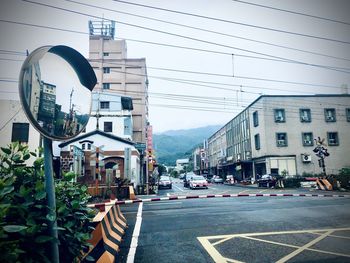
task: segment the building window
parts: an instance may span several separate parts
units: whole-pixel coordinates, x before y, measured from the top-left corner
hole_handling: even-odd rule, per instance
[[[305,132],[307,133],[302,133],[302,140],[303,146],[313,146],[313,136],[312,132]]]
[[[103,52],[103,56],[109,56],[109,53],[107,52]]]
[[[103,73],[107,74],[110,73],[110,68],[108,67],[103,67]]]
[[[258,112],[259,111],[255,111],[253,114],[253,123],[254,127],[257,127],[259,125]]]
[[[350,121],[350,108],[347,108],[346,111],[346,118],[349,123]]]
[[[286,147],[288,145],[287,138],[287,133],[276,133],[276,139],[277,147]]]
[[[285,110],[283,109],[275,109],[274,112],[275,122],[285,122]]]
[[[82,150],[85,150],[85,143],[83,143],[82,146]]]
[[[88,150],[91,150],[91,143],[88,143]]]
[[[100,104],[100,109],[109,109],[110,107],[110,102],[108,101],[101,101]]]
[[[325,109],[325,121],[328,122],[335,122],[336,120],[336,110],[333,108],[327,108],[329,109]]]
[[[338,133],[336,132],[328,132],[327,135],[328,141],[328,145],[331,146],[335,146],[339,145]]]
[[[13,123],[12,130],[12,135],[11,142],[15,142],[18,141],[21,143],[28,143],[29,131],[29,123]]]
[[[112,122],[104,122],[104,132],[112,132]]]
[[[260,136],[261,135],[257,134],[254,136],[255,144],[255,149],[258,150],[260,149]]]
[[[110,83],[103,83],[103,89],[110,89]]]
[[[311,110],[309,109],[300,109],[300,121],[303,122],[311,122]]]

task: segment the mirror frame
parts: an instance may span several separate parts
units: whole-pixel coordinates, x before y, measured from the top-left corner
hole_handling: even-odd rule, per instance
[[[32,52],[27,57],[23,63],[21,69],[19,77],[19,92],[21,104],[28,119],[37,131],[45,137],[50,139],[62,141],[63,140],[68,140],[75,137],[81,133],[87,125],[88,120],[82,128],[81,131],[71,136],[64,137],[54,136],[50,134],[40,126],[37,120],[35,120],[25,99],[24,91],[23,86],[23,80],[24,74],[29,64],[34,57],[39,57],[38,61],[47,53],[52,53],[62,58],[69,63],[77,75],[81,84],[91,92],[97,83],[97,79],[95,73],[87,59],[74,49],[70,47],[62,45],[56,46],[43,46],[36,49]],[[90,108],[88,114],[91,115],[91,101],[90,104]]]

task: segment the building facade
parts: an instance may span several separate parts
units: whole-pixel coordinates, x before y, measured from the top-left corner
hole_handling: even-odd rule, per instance
[[[306,174],[320,174],[323,170],[319,167],[318,158],[313,151],[316,146],[316,138],[324,139],[330,156],[326,158],[326,174],[337,174],[340,168],[350,166],[350,159],[346,157],[350,154],[350,95],[345,94],[337,95],[262,95],[239,114],[220,129],[221,133],[218,132],[209,138],[209,148],[210,168],[214,171],[220,160],[217,153],[222,151],[227,153],[223,170],[223,175],[233,174],[237,179],[242,180],[259,177],[264,174],[275,174],[292,176]],[[226,140],[227,144],[220,147],[217,141],[222,140],[219,135],[224,133],[226,130]]]
[[[148,111],[148,82],[146,64],[145,58],[132,59],[127,57],[127,49],[125,40],[114,40],[114,34],[115,30],[113,22],[108,21],[94,22],[90,21],[89,28],[90,28],[89,47],[89,61],[95,72],[97,79],[97,84],[94,90],[101,92],[110,92],[132,97],[134,107],[132,111],[133,121],[133,142],[147,143]]]
[[[132,116],[131,112],[133,108],[132,98],[109,92],[100,92],[92,91],[92,103],[91,114],[88,123],[86,127],[85,132],[90,132],[96,129],[112,134],[121,138],[127,139],[132,141],[133,129]]]
[[[23,144],[28,144],[29,150],[33,152],[38,150],[41,145],[40,135],[29,122],[22,108],[20,101],[16,100],[9,100],[5,99],[0,101],[0,112],[5,113],[0,115],[0,122],[2,126],[0,130],[0,146],[5,147],[12,142],[20,141]],[[35,157],[31,156],[29,160],[25,161],[28,165],[32,165]]]

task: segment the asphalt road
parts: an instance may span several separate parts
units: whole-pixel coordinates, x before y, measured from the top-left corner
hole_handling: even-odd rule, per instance
[[[129,226],[117,262],[127,262],[127,258],[135,225],[137,212],[142,206],[140,235],[139,234],[134,262],[267,262],[350,262],[350,197],[241,197],[237,198],[217,198],[176,200],[127,205],[122,205],[121,208],[128,221]],[[208,190],[194,190],[184,189],[182,184],[174,184],[173,189],[169,190],[160,190],[159,195],[164,196],[171,195],[241,193],[275,193],[281,191],[291,193],[304,192],[309,190],[277,190],[246,188],[223,185],[211,185]]]

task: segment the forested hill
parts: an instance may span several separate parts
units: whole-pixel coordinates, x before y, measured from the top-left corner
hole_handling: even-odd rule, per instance
[[[209,126],[191,129],[181,130],[172,130],[168,131],[158,134],[153,134],[153,145],[156,154],[157,162],[161,164],[175,166],[176,159],[189,158],[191,154],[193,149],[200,144],[202,144],[204,139],[206,139],[216,132],[219,128],[223,127],[220,125],[213,125]]]

